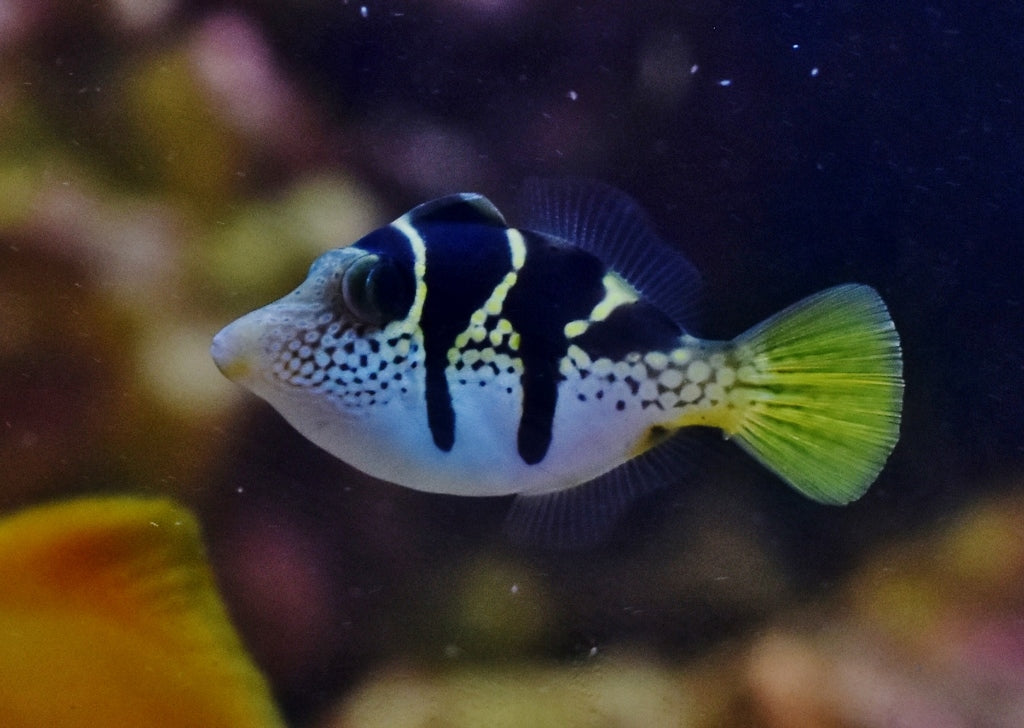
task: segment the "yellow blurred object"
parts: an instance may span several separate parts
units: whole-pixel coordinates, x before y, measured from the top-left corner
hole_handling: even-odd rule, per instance
[[[219,597],[194,518],[188,511],[163,498],[115,496],[88,498],[32,508],[0,521],[0,656],[0,724],[7,726],[202,726],[206,728],[246,726],[283,726],[263,677],[249,659]]]

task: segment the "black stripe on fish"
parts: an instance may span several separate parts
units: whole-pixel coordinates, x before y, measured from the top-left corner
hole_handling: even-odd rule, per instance
[[[501,280],[512,269],[511,254],[505,229],[489,225],[469,224],[428,223],[415,228],[423,239],[426,251],[425,272],[426,293],[420,324],[423,333],[427,416],[434,444],[442,451],[451,451],[455,440],[455,416],[445,370],[448,365],[447,355],[459,333],[466,329],[474,312],[483,306]]]
[[[572,343],[580,347],[592,360],[607,358],[613,361],[623,360],[628,354],[636,352],[643,353],[651,351],[669,351],[678,347],[680,337],[683,333],[682,328],[652,304],[642,299],[636,302],[620,304],[603,320],[591,322],[585,332],[573,338]]]
[[[569,321],[585,319],[604,295],[604,266],[596,257],[578,248],[556,242],[545,236],[522,230],[526,246],[525,262],[506,298],[502,313],[520,335],[519,355],[523,364],[521,383],[523,395],[517,445],[519,454],[526,463],[535,464],[544,459],[551,442],[553,421],[561,376],[557,367],[569,348],[564,328]]]
[[[389,259],[395,264],[388,269],[388,275],[382,277],[377,281],[379,298],[388,315],[390,320],[403,318],[407,316],[414,300],[416,285],[414,255],[408,238],[396,228],[388,226],[374,231],[358,241],[352,246]]]

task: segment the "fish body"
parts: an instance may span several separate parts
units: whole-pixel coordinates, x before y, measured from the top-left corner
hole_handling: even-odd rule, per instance
[[[518,504],[546,529],[578,512],[591,513],[582,520],[612,519],[637,491],[672,479],[679,453],[677,432],[694,425],[719,428],[802,493],[825,503],[845,503],[861,495],[877,475],[898,438],[902,387],[899,341],[884,305],[873,288],[854,284],[833,288],[799,303],[732,341],[707,341],[693,336],[686,327],[698,278],[691,265],[657,239],[645,216],[626,195],[593,182],[536,182],[527,188],[525,224],[513,228],[487,198],[467,192],[425,203],[347,247],[329,251],[314,262],[305,281],[293,293],[230,324],[213,339],[212,356],[223,372],[270,403],[300,432],[327,451],[370,475],[419,490],[472,496],[519,495]]]

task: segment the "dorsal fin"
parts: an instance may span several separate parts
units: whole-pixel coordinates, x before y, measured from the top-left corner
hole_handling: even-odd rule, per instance
[[[446,223],[475,224],[505,228],[507,224],[502,214],[489,199],[477,193],[457,193],[423,203],[415,207],[403,216],[413,226],[425,223]]]
[[[700,281],[700,275],[684,256],[661,241],[648,217],[634,200],[624,193],[599,182],[579,179],[551,180],[531,178],[524,181],[519,197],[518,214],[522,216],[520,227],[559,238],[590,252],[623,277],[652,303],[685,329],[693,318]]]

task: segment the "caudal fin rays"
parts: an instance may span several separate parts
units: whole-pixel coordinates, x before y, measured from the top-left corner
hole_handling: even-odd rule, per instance
[[[900,341],[884,303],[872,287],[850,284],[829,289],[797,303],[737,338],[734,343],[744,376],[741,383],[749,399],[739,425],[731,435],[740,446],[806,496],[826,504],[845,504],[860,497],[877,477],[899,438],[903,386]]]

